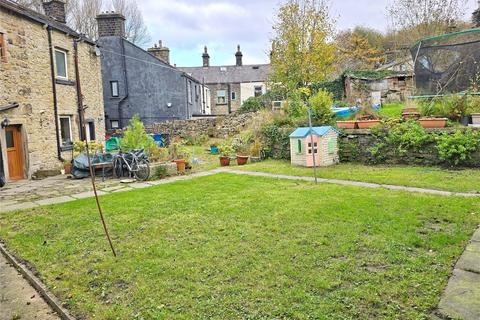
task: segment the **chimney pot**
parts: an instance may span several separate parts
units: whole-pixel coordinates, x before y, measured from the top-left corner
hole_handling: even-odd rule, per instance
[[[42,2],[42,4],[43,8],[46,15],[51,18],[57,21],[62,23],[66,23],[66,21],[65,2],[60,0],[50,0]]]
[[[210,55],[209,57],[207,46],[205,46],[204,49],[204,53],[202,54],[203,66],[204,67],[209,67],[210,63],[209,65],[210,59]]]
[[[243,55],[240,49],[240,45],[237,45],[237,51],[235,55],[236,59],[236,66],[242,66],[243,64],[243,63],[242,59]]]

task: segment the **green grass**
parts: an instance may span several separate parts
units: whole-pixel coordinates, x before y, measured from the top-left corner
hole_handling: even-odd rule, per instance
[[[334,166],[319,168],[317,170],[317,176],[322,178],[348,180],[416,187],[458,192],[467,192],[480,193],[480,169],[449,170],[433,167],[397,166],[383,166],[381,165],[371,166],[349,163],[343,163]],[[289,161],[269,160],[263,162],[250,164],[235,169],[301,176],[313,176],[313,168],[309,168],[297,166],[292,166]]]
[[[391,103],[383,105],[379,111],[380,116],[385,116],[389,118],[397,118],[401,117],[402,113],[402,109],[406,106],[402,103]]]
[[[478,199],[411,194],[396,191],[329,185],[316,185],[306,182],[233,175],[225,173],[166,185],[103,196],[101,200],[118,254],[117,260],[112,257],[102,231],[93,199],[84,199],[73,202],[0,215],[0,235],[10,250],[30,264],[47,285],[77,317],[92,319],[374,319],[380,318],[423,319],[435,308],[453,266],[480,220],[480,204]]]

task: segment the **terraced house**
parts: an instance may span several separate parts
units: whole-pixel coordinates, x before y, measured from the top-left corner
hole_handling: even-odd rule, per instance
[[[96,44],[65,25],[65,3],[59,0],[50,0],[43,3],[45,15],[33,11],[10,1],[0,0],[0,119],[1,125],[0,132],[1,160],[6,178],[12,180],[35,177],[40,174],[59,172],[63,161],[72,158],[73,142],[82,138],[79,99],[83,94],[83,102],[86,107],[84,120],[87,127],[86,134],[88,139],[103,141],[105,129],[100,57]]]

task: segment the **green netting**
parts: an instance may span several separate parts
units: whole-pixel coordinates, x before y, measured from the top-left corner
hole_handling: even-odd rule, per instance
[[[480,78],[480,28],[476,28],[460,32],[433,37],[421,40],[416,45],[411,48],[411,53],[415,63],[416,95],[442,95],[470,91],[477,94],[479,91],[478,86]]]

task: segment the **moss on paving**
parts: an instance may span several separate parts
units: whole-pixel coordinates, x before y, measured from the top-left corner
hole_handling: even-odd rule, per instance
[[[480,220],[480,204],[478,200],[455,197],[443,197],[384,190],[332,185],[317,185],[307,182],[222,174],[100,197],[118,254],[117,260],[112,257],[101,228],[93,199],[84,199],[69,203],[0,215],[0,236],[14,253],[29,262],[48,286],[79,318],[98,319],[369,319],[386,318],[419,319],[427,317],[436,305],[454,264]]]
[[[480,169],[449,170],[437,167],[395,166],[379,165],[373,166],[351,163],[342,163],[334,166],[317,168],[317,176],[322,178],[347,180],[386,184],[425,188],[456,192],[465,192],[480,193]],[[289,161],[277,160],[269,160],[262,162],[234,168],[242,170],[301,176],[314,176],[313,168],[309,168],[297,166],[292,166]]]

